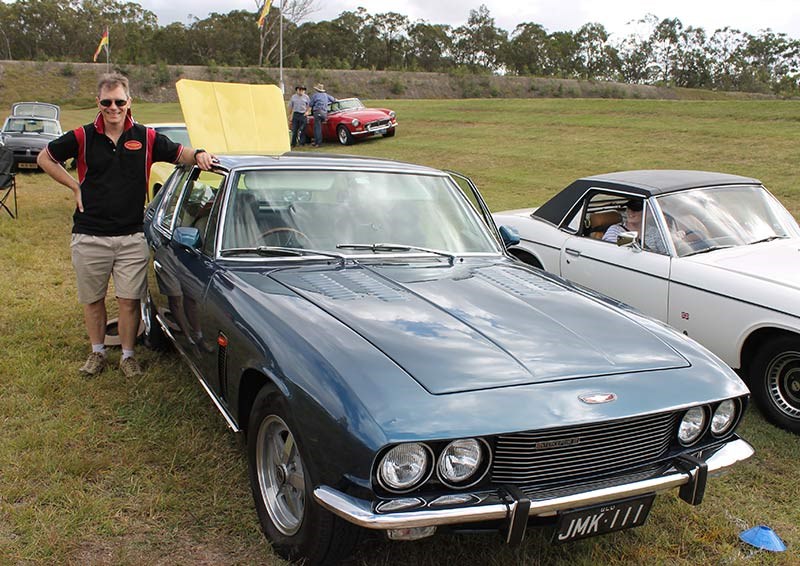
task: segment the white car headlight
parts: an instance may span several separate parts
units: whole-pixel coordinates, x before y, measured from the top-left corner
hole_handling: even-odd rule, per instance
[[[684,445],[690,445],[697,441],[704,431],[706,426],[706,410],[702,407],[695,407],[688,410],[684,415],[680,423],[678,434],[679,441]]]
[[[719,404],[712,417],[711,424],[711,432],[716,436],[720,436],[728,432],[734,423],[737,415],[736,404],[734,401],[729,399]]]
[[[389,117],[391,118],[395,118],[396,117],[396,113],[394,111],[390,111],[389,113]]]
[[[480,443],[474,439],[459,439],[448,444],[439,456],[437,469],[441,480],[448,484],[459,484],[465,482],[480,469],[483,457]]]
[[[351,121],[351,125],[354,127],[358,127],[360,125],[360,121],[358,119],[354,119]]]
[[[408,443],[396,446],[387,452],[381,460],[378,470],[379,479],[386,488],[396,492],[409,491],[424,481],[427,477],[430,470],[430,462],[431,458],[429,449],[421,443]]]

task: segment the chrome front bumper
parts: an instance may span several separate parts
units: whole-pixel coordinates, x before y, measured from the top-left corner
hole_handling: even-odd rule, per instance
[[[516,513],[519,499],[509,494],[502,494],[498,490],[480,495],[481,503],[468,506],[440,509],[422,508],[417,510],[380,513],[374,511],[372,502],[353,497],[327,486],[319,486],[314,491],[314,497],[320,505],[347,521],[364,528],[383,530],[448,525],[482,521],[511,520]],[[705,460],[707,470],[701,471],[698,466],[684,472],[672,467],[661,476],[611,487],[547,499],[530,501],[529,516],[550,516],[559,511],[578,508],[698,483],[704,481],[706,471],[709,475],[722,473],[735,464],[748,458],[755,452],[745,440],[737,439],[723,446]]]
[[[390,124],[392,123],[381,126],[375,127],[369,130],[351,131],[351,134],[355,136],[369,135],[381,133],[393,128],[396,128],[397,124]]]

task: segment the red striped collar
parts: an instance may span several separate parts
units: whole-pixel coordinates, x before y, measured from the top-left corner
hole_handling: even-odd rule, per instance
[[[99,111],[94,121],[94,127],[97,132],[101,134],[105,134],[105,126],[102,114]],[[126,113],[125,121],[123,131],[126,131],[132,127],[133,127],[134,123],[130,109],[128,109]]]

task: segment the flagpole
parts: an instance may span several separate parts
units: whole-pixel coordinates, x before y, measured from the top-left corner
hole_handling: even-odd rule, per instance
[[[284,82],[283,77],[283,47],[282,43],[283,37],[283,8],[286,0],[281,0],[279,28],[279,80],[281,93],[285,94]]]

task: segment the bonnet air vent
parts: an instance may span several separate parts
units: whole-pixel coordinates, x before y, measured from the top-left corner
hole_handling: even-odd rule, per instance
[[[309,286],[309,290],[323,295],[334,300],[355,300],[370,297],[387,302],[407,300],[407,294],[404,290],[390,286],[380,279],[363,271],[343,271],[335,273],[330,273],[307,274],[302,276],[303,282]]]
[[[543,278],[522,269],[498,268],[494,268],[490,270],[480,270],[476,273],[476,277],[486,280],[503,289],[521,297],[540,296],[551,293],[558,292],[565,292],[564,288]]]

